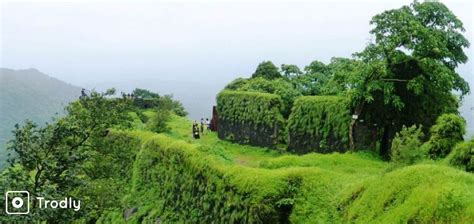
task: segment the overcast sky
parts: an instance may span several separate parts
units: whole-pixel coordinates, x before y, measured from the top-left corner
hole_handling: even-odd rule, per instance
[[[94,2],[88,1],[79,3],[61,2],[37,3],[7,2],[2,3],[1,16],[1,67],[17,69],[26,68],[36,68],[50,75],[74,84],[92,88],[98,83],[144,79],[181,80],[224,83],[238,76],[249,76],[261,60],[272,60],[277,66],[283,63],[296,64],[302,67],[316,59],[327,63],[332,56],[349,57],[353,52],[361,51],[369,40],[369,21],[372,16],[387,9],[397,8],[412,1],[330,1],[308,2],[284,2],[270,3],[266,1],[258,3],[246,2],[182,2],[178,3],[135,1],[123,2]],[[447,6],[465,23],[467,31],[466,35],[472,44],[472,3],[468,1],[446,1]]]

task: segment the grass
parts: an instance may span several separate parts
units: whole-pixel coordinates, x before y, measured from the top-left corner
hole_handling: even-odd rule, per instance
[[[170,131],[159,135],[143,130],[138,130],[128,133],[142,139],[160,139],[168,144],[172,144],[171,148],[188,151],[198,162],[212,167],[240,191],[249,192],[262,200],[269,195],[276,197],[273,208],[279,208],[279,204],[291,205],[289,220],[294,223],[405,223],[409,222],[422,223],[474,223],[474,175],[450,167],[441,162],[432,162],[394,169],[391,163],[384,162],[367,152],[345,153],[293,155],[288,153],[264,148],[240,145],[220,140],[215,133],[205,131],[199,139],[194,139],[191,132],[192,122],[187,119],[173,115],[169,123]],[[136,128],[143,129],[144,125],[136,124]],[[147,110],[146,115],[150,116],[152,112]],[[251,203],[262,203],[262,201],[255,201]]]

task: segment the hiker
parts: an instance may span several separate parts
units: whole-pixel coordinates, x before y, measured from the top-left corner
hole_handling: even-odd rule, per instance
[[[198,121],[194,121],[192,128],[193,136],[195,139],[199,139],[200,138],[198,125],[197,122]]]
[[[204,133],[204,120],[205,119],[201,118],[201,124],[200,129],[201,133]]]
[[[211,129],[211,123],[209,119],[207,118],[206,119],[207,132],[208,130],[210,133]]]

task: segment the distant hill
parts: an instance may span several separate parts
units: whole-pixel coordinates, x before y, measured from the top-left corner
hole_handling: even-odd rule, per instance
[[[12,131],[16,123],[22,123],[24,120],[29,119],[41,124],[48,121],[57,114],[61,114],[65,105],[72,100],[76,99],[80,94],[81,88],[76,86],[71,85],[42,73],[35,69],[17,70],[8,69],[4,68],[0,68],[0,159],[0,168],[5,164],[6,150],[6,143],[12,136]]]

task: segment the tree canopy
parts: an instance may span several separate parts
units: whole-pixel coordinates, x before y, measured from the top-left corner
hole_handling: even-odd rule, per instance
[[[258,66],[256,70],[252,75],[252,78],[263,77],[261,78],[270,79],[274,79],[282,77],[277,67],[270,61],[262,61]]]
[[[371,33],[376,39],[361,52],[354,54],[356,62],[352,63],[355,73],[347,73],[340,83],[346,88],[346,92],[353,97],[355,115],[364,114],[364,118],[380,125],[384,128],[384,134],[381,153],[386,156],[392,139],[395,132],[400,130],[403,125],[421,124],[426,130],[433,125],[437,117],[444,113],[456,112],[458,101],[453,95],[453,91],[458,91],[461,97],[469,92],[469,84],[454,70],[458,65],[467,61],[467,57],[463,50],[469,46],[468,40],[461,34],[464,30],[462,23],[446,6],[438,2],[427,2],[421,3],[415,2],[408,6],[386,11],[373,17],[370,24],[374,26]],[[334,79],[338,80],[338,76],[334,75]]]

